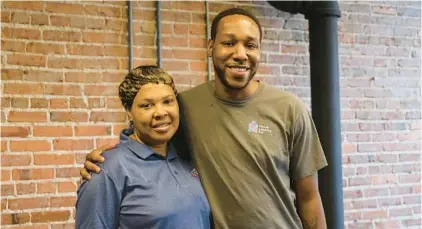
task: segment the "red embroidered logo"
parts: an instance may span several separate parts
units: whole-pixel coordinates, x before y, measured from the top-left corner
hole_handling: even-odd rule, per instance
[[[198,177],[199,175],[196,169],[194,169],[196,168],[192,169],[191,174],[192,177]]]

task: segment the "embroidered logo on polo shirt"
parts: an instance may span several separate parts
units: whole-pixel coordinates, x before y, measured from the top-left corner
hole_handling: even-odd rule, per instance
[[[271,135],[272,133],[271,129],[267,126],[258,124],[259,123],[255,121],[251,121],[248,125],[248,132],[252,133],[256,133],[261,134],[267,133]]]
[[[198,177],[199,175],[196,169],[197,168],[193,168],[191,172],[191,176],[194,177]]]

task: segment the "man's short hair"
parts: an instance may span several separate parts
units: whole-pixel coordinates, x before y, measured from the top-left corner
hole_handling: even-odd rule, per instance
[[[125,110],[130,111],[135,97],[143,85],[150,83],[161,84],[159,83],[165,84],[173,88],[173,90],[177,96],[177,91],[173,80],[171,76],[166,72],[159,67],[146,65],[147,66],[139,66],[131,70],[125,77],[119,86],[119,96],[123,106]]]
[[[256,23],[259,29],[260,35],[260,41],[262,41],[262,35],[263,37],[261,25],[259,21],[254,14],[244,9],[240,8],[230,8],[219,13],[213,20],[211,28],[211,40],[215,40],[217,32],[217,29],[218,25],[222,18],[233,15],[242,15],[248,17]]]

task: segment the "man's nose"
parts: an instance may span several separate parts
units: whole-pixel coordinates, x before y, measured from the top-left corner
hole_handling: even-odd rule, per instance
[[[241,44],[237,44],[235,47],[235,49],[233,57],[236,61],[240,61],[242,62],[247,60],[247,55],[245,47]]]

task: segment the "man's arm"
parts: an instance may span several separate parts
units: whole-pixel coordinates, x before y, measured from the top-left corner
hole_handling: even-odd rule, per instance
[[[297,200],[297,210],[302,222],[304,229],[327,229],[324,211],[319,192],[318,185],[317,174],[308,176],[301,179],[297,180],[294,184]]]
[[[112,149],[118,144],[113,144],[115,145],[109,145],[103,146],[92,151],[86,156],[86,160],[85,161],[84,166],[80,171],[80,175],[83,179],[88,180],[92,179],[91,178],[90,172],[92,172],[99,173],[101,169],[94,163],[100,162],[104,162],[104,158],[100,155],[103,153],[108,150]]]

